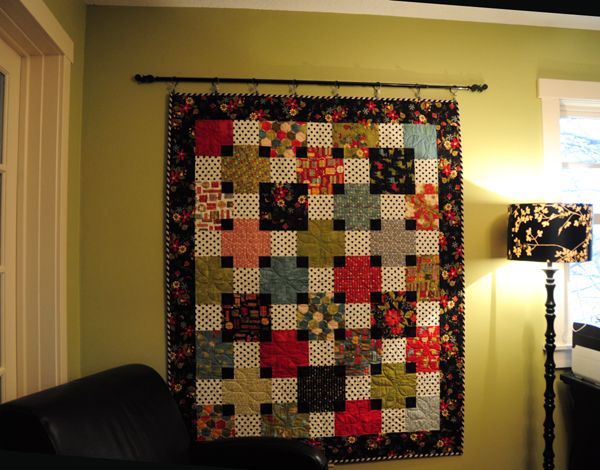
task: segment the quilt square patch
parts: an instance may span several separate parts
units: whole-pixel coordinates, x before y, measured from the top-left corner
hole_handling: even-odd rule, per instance
[[[220,304],[221,300],[221,294],[233,291],[233,270],[229,267],[223,267],[221,257],[199,257],[195,259],[195,277],[196,291],[195,296],[197,304]]]
[[[233,258],[233,267],[238,268],[254,268],[259,266],[258,258],[270,255],[270,237],[269,232],[259,231],[259,221],[251,219],[236,219],[233,225],[233,229],[228,231],[224,231],[221,236],[221,250],[223,256],[228,256]]]
[[[342,193],[334,194],[334,220],[342,222],[340,230],[371,230],[371,220],[378,221],[381,217],[379,196],[369,193],[369,185],[349,184],[345,184]]]
[[[353,257],[343,257],[339,261],[339,265],[334,268],[334,276],[335,292],[345,293],[345,301],[349,303],[368,303],[370,300],[370,292],[381,292],[381,267],[371,266],[371,257],[366,257],[357,256]]]
[[[416,296],[414,292],[383,292],[383,293],[373,293],[371,306],[372,312],[372,322],[373,328],[377,329],[382,338],[412,337],[415,337],[417,316],[416,309],[417,305],[416,300]]]
[[[406,210],[405,215],[406,219],[412,219],[416,220],[416,230],[438,230],[440,218],[438,200],[438,195],[434,185],[417,185],[417,194],[406,196]]]
[[[456,101],[330,97],[171,93],[169,101],[169,135],[166,168],[166,309],[168,385],[193,437],[200,441],[254,436],[298,439],[323,449],[332,464],[462,454],[463,444],[464,388],[464,287],[462,171],[460,125]]]
[[[335,412],[335,432],[337,436],[351,436],[377,434],[381,434],[381,409],[371,409],[371,400],[358,400],[346,402],[345,411]]]
[[[416,374],[408,372],[404,364],[382,364],[381,374],[373,375],[371,381],[371,397],[382,400],[382,408],[387,409],[391,408],[393,409],[408,408],[410,404],[410,398],[415,399],[416,395]]]
[[[298,264],[301,258],[295,257],[271,257],[265,259],[265,267],[260,267],[260,285],[261,293],[270,294],[272,304],[290,304],[297,303],[298,298],[298,294],[306,294],[308,291],[308,268]]]
[[[346,329],[340,339],[335,341],[335,351],[336,365],[345,366],[345,372],[346,376],[365,376],[370,374],[372,364],[380,364],[381,356],[381,340],[372,338],[370,329]]]
[[[255,294],[225,294],[222,302],[223,320],[223,341],[260,341],[262,336],[269,336],[271,329],[270,310],[271,306],[270,302],[264,300],[261,295]]]
[[[230,149],[233,144],[233,123],[229,120],[197,120],[195,123],[195,154],[199,156],[213,156],[230,155]]]
[[[298,367],[309,367],[309,346],[307,340],[299,340],[296,331],[291,330],[289,331],[273,331],[271,336],[271,341],[261,343],[260,358],[261,356],[261,368],[269,368],[271,377],[274,378],[298,378]]]
[[[222,219],[231,219],[234,200],[232,194],[223,192],[221,182],[201,182],[196,186],[195,199],[196,202],[194,214],[195,218],[195,225],[197,230],[221,230],[222,226]],[[176,217],[180,218],[181,216],[178,212]]]
[[[306,147],[307,127],[305,122],[293,122],[261,121],[260,126],[259,135],[260,145],[264,147],[268,147],[270,150],[269,156],[275,158],[279,157],[292,158],[296,157],[298,148]]]
[[[440,330],[438,326],[431,326],[429,327],[417,327],[416,332],[416,336],[407,339],[407,362],[412,362],[416,363],[416,372],[435,372],[439,370],[439,360],[441,347],[440,344]]]
[[[351,123],[333,123],[333,146],[344,150],[343,156],[346,158],[369,158],[369,148],[375,148],[379,139],[379,135],[378,128],[373,124]]]
[[[333,261],[334,257],[345,255],[345,235],[343,231],[335,231],[332,220],[316,220],[308,222],[308,227],[306,231],[299,231],[297,237],[297,250],[298,256],[308,257],[310,267],[333,267]]]
[[[322,340],[333,341],[335,336],[335,330],[339,330],[344,328],[344,304],[336,303],[334,292],[327,292],[325,293],[313,293],[309,294],[309,304],[298,304],[297,317],[298,323],[297,328],[301,330],[307,330],[309,340]]]
[[[260,230],[306,230],[308,226],[308,186],[304,184],[272,183],[260,183],[259,187],[260,193],[259,209],[260,211]]]
[[[299,412],[298,407],[296,403],[273,404],[272,414],[262,416],[262,435],[270,437],[299,438],[307,438],[309,435],[309,414]]]
[[[370,167],[370,192],[373,194],[413,194],[415,191],[415,179],[414,156],[412,149],[385,149],[370,149],[369,153]]]
[[[198,408],[197,433],[197,441],[213,440],[232,437],[236,435],[234,430],[235,422],[235,417],[223,414],[223,405],[205,405]]]
[[[344,373],[337,370],[335,366],[311,366],[299,369],[298,374],[298,403],[299,411],[307,413],[316,412],[335,411],[337,405],[345,402],[345,377]],[[325,387],[331,392],[325,396],[319,392]]]
[[[271,166],[269,160],[259,157],[257,147],[253,146],[235,146],[231,157],[224,157],[221,159],[222,165],[221,172],[223,181],[231,182],[235,193],[257,194],[260,182],[270,181]],[[252,168],[252,171],[247,171],[248,168]]]
[[[296,165],[297,179],[299,183],[307,184],[309,189],[309,194],[333,194],[333,185],[344,183],[344,169],[343,160],[339,158],[334,158],[331,153],[331,149],[323,148],[311,148],[308,149],[306,158],[296,158]]]
[[[261,411],[261,404],[271,404],[271,380],[262,378],[260,376],[258,368],[235,368],[234,376],[230,379],[223,380],[223,401],[224,405],[233,405],[236,415],[259,415]]]
[[[415,158],[420,159],[437,159],[436,130],[432,124],[404,124],[403,137],[405,147],[414,149]]]

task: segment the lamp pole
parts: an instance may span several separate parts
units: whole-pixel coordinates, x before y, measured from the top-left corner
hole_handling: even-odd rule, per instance
[[[543,466],[544,470],[554,470],[554,462],[553,441],[555,436],[554,429],[553,413],[555,406],[555,395],[554,391],[555,371],[554,353],[555,349],[555,333],[554,329],[555,313],[555,307],[554,294],[555,284],[554,275],[558,269],[552,267],[552,262],[548,261],[547,267],[543,270],[546,275],[546,288],[547,296],[545,305],[546,309],[545,317],[547,322],[545,337],[545,379],[546,383],[544,397],[544,404],[545,414],[543,435],[545,444],[543,455]]]

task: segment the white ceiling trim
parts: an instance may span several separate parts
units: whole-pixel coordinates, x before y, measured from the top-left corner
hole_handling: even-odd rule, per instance
[[[163,7],[242,9],[337,13],[386,16],[447,20],[548,27],[594,30],[600,30],[600,18],[588,16],[484,8],[384,0],[302,0],[237,0],[86,0],[86,4],[105,6]]]

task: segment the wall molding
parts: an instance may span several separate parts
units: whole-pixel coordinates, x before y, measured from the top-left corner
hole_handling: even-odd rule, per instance
[[[299,2],[292,0],[279,0],[275,2],[271,0],[86,0],[87,5],[110,6],[148,7],[218,8],[289,11],[352,14],[460,21],[517,25],[593,30],[600,30],[600,17],[554,13],[522,11],[494,8],[488,8],[414,2],[382,0],[306,0]]]

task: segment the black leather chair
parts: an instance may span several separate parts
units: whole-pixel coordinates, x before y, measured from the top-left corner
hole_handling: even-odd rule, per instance
[[[249,469],[327,470],[327,461],[322,451],[301,441],[279,438],[237,438],[206,442],[197,442],[191,439],[178,408],[165,383],[158,373],[148,366],[133,364],[107,370],[0,405],[0,449],[17,451],[86,457]]]

